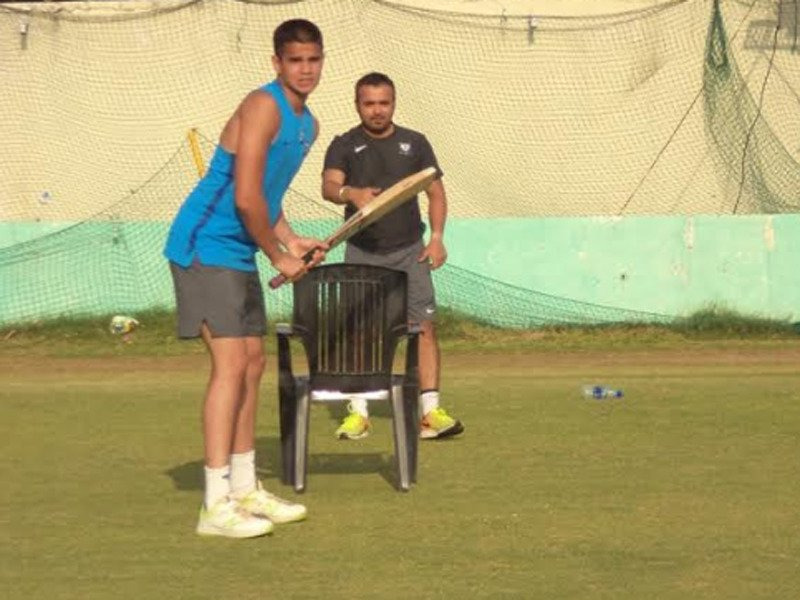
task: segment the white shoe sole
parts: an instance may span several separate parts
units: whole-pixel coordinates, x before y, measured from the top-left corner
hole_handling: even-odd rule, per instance
[[[438,431],[428,428],[421,429],[419,435],[420,439],[427,440],[441,439],[460,434],[464,431],[464,428],[460,421],[456,421],[452,426],[446,429]]]
[[[271,521],[276,524],[285,524],[304,521],[307,517],[307,512],[305,512],[296,516],[279,518],[275,516],[270,517]]]
[[[360,440],[365,438],[369,436],[369,430],[367,430],[362,433],[357,435],[353,435],[345,433],[336,434],[337,439],[342,440]]]
[[[217,527],[210,525],[199,524],[196,530],[197,534],[203,536],[209,536],[225,537],[237,539],[242,539],[260,537],[271,534],[274,528],[271,522],[265,520],[269,525],[257,530],[236,530]]]

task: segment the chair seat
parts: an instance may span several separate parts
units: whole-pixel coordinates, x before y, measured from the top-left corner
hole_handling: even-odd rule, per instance
[[[334,401],[347,401],[353,399],[376,400],[389,400],[389,390],[379,390],[351,393],[347,393],[334,390],[317,390],[311,393],[311,400],[315,402]]]
[[[392,393],[401,394],[404,376],[395,374],[391,376],[392,389],[367,390],[358,392],[345,392],[338,390],[314,390],[311,394],[310,400],[314,402],[339,402],[348,401],[352,399],[361,399],[369,401],[385,401],[390,399]],[[308,376],[303,375],[295,376],[295,380],[299,390],[304,393],[308,388],[309,380]]]

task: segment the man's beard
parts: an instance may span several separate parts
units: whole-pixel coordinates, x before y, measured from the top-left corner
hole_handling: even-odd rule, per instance
[[[385,125],[379,128],[371,126],[369,123],[362,123],[362,126],[370,133],[376,135],[380,135],[384,134],[390,130],[394,124],[390,119]]]

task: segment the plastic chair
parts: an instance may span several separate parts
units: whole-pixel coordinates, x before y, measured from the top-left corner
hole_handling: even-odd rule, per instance
[[[317,267],[295,283],[292,324],[277,325],[280,426],[283,481],[301,493],[306,486],[310,405],[312,401],[347,401],[348,394],[370,392],[371,397],[389,399],[392,412],[394,447],[399,489],[406,492],[416,480],[418,427],[417,419],[418,375],[418,326],[409,327],[407,317],[406,273],[377,266],[352,264],[331,264]],[[290,347],[290,337],[299,338],[305,350],[309,372],[307,376],[293,375]],[[398,342],[407,338],[405,372],[396,374],[391,371]]]

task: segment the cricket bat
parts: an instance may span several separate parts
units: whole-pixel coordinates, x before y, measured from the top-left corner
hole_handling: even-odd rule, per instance
[[[369,203],[356,212],[324,240],[331,250],[363,229],[423,191],[433,182],[436,176],[436,168],[428,167],[399,181],[379,194]],[[269,281],[270,288],[276,289],[286,282],[287,278],[280,273]],[[306,263],[311,261],[314,251],[312,250],[302,257]]]

